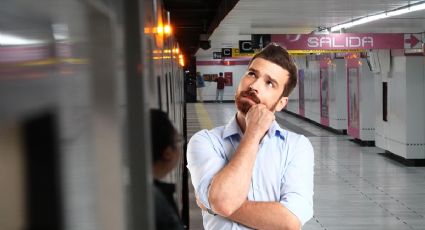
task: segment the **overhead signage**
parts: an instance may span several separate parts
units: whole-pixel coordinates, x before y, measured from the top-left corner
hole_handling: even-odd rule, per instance
[[[349,49],[339,50],[333,49],[335,50],[288,50],[288,53],[292,55],[297,55],[312,54],[316,54],[333,53],[355,53],[366,52],[366,50],[360,49]]]
[[[322,34],[318,35],[312,34],[289,34],[271,35],[271,41],[278,43],[290,50],[354,50],[361,49],[365,50],[370,49],[404,49],[406,39],[404,33],[382,33],[378,34],[368,33],[346,33],[344,34],[328,34],[326,35]],[[408,37],[413,40],[409,40],[412,45],[416,42],[415,39]]]
[[[255,53],[254,52],[250,53],[244,53],[240,52],[240,50],[236,48],[232,48],[232,57],[251,57],[255,55]]]
[[[213,52],[213,59],[222,59],[222,52]]]
[[[252,41],[250,40],[240,40],[239,43],[239,52],[242,53],[252,53],[254,52],[252,44]]]
[[[223,59],[225,57],[232,57],[232,48],[222,48],[222,52],[221,52],[222,54]]]
[[[269,34],[253,34],[251,35],[252,47],[254,49],[261,49],[268,45],[271,41],[271,35]]]
[[[422,34],[418,33],[420,34],[404,34],[404,48],[407,49],[421,49],[423,41]]]

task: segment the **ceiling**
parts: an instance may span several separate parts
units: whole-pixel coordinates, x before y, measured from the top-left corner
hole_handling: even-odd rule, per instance
[[[328,27],[349,21],[355,18],[362,17],[384,11],[390,10],[420,1],[380,0],[287,0],[239,0],[233,9],[227,15],[213,32],[210,37],[212,48],[206,51],[199,49],[196,54],[197,58],[208,57],[212,57],[211,53],[214,51],[220,51],[224,47],[238,47],[238,40],[251,40],[251,34],[305,34],[310,33],[320,27]],[[372,32],[377,33],[381,32],[398,33],[416,33],[425,31],[425,10],[385,19],[354,27],[346,30],[346,32]]]
[[[218,25],[219,23],[224,17],[233,7],[236,4],[237,0],[164,0],[164,6],[166,10],[170,12],[170,18],[172,22],[173,29],[181,50],[182,50],[185,55],[191,56],[195,54],[199,47],[200,34],[205,34],[210,35]]]

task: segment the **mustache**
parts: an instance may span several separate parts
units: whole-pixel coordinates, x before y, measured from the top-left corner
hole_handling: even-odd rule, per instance
[[[257,96],[254,90],[250,90],[246,91],[242,91],[239,96],[242,97],[247,97],[249,98],[257,104],[259,104],[261,102],[259,98]]]

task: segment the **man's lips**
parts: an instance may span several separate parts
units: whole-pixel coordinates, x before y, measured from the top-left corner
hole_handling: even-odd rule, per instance
[[[249,96],[242,96],[241,99],[243,99],[247,101],[251,104],[256,105],[254,104],[258,104],[256,100],[253,98]]]

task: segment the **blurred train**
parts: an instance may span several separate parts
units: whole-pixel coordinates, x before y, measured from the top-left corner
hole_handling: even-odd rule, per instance
[[[153,212],[149,109],[158,108],[166,111],[180,133],[184,134],[184,80],[183,59],[177,44],[170,31],[170,16],[163,8],[161,0],[120,1],[116,0],[83,0],[79,1],[63,0],[2,0],[0,10],[0,229],[64,229],[71,230],[112,229],[154,229]],[[179,207],[182,211],[186,203],[182,197],[184,166],[183,162],[169,177],[169,181],[177,183]]]

